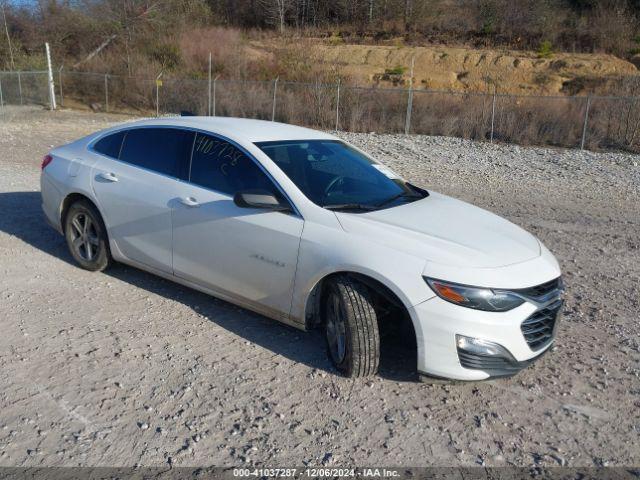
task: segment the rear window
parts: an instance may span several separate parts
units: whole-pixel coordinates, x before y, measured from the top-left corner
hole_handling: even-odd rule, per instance
[[[141,128],[127,131],[119,158],[128,163],[164,174],[177,177],[179,169],[187,163],[190,155],[193,142],[194,133],[188,130],[165,128]]]
[[[106,136],[100,139],[93,147],[94,150],[99,153],[113,158],[118,158],[119,156],[122,143],[125,133],[122,131]]]

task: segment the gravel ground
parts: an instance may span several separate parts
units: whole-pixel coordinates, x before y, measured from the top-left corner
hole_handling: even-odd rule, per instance
[[[232,465],[245,464],[290,465],[468,466],[472,465],[569,466],[632,465],[640,464],[640,353],[638,312],[640,287],[640,159],[634,156],[485,144],[447,138],[357,134],[341,135],[384,161],[413,182],[493,210],[538,235],[560,261],[569,288],[565,314],[552,352],[514,378],[490,382],[434,386],[415,382],[411,372],[414,359],[402,357],[402,345],[389,344],[378,378],[352,381],[337,376],[326,359],[320,334],[300,332],[229,304],[128,267],[116,266],[106,273],[89,273],[74,266],[62,238],[44,223],[38,190],[39,162],[48,149],[127,118],[85,113],[6,109],[0,116],[0,464],[4,466],[77,465],[83,466]]]

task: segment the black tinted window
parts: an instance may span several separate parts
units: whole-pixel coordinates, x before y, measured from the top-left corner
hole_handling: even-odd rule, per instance
[[[124,132],[122,131],[104,137],[94,144],[94,150],[104,155],[114,158],[118,158],[122,144],[124,136]]]
[[[141,128],[127,131],[121,153],[119,158],[128,163],[172,176],[179,176],[182,165],[187,163],[191,151],[194,133],[186,130],[165,128]]]
[[[251,190],[255,189],[266,190],[277,195],[278,193],[273,184],[263,171],[247,156],[238,148],[227,142],[211,136],[201,134],[197,134],[194,146],[191,167],[191,182],[205,187],[231,195],[241,190]]]

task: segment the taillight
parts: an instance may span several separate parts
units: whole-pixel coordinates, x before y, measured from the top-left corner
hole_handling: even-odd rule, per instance
[[[43,157],[41,165],[41,169],[44,170],[44,168],[50,164],[53,160],[53,157],[50,155],[48,154]]]

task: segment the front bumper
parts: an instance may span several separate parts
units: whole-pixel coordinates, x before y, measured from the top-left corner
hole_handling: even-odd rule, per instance
[[[552,345],[558,318],[554,323],[554,331],[549,341],[532,349],[526,340],[522,330],[522,323],[540,310],[528,301],[513,310],[505,312],[488,312],[470,309],[449,303],[436,296],[411,308],[410,312],[416,332],[418,351],[418,373],[430,376],[460,380],[482,380],[492,377],[512,375],[529,365],[543,354]],[[456,341],[456,335],[484,340],[498,344],[509,352],[505,357],[486,357],[459,350]]]

